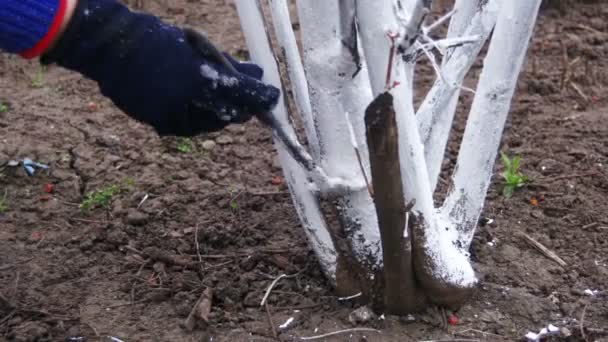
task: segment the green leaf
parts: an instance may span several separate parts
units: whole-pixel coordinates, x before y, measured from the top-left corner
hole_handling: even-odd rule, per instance
[[[509,185],[506,185],[503,189],[503,196],[506,198],[511,198],[514,192],[514,187]]]
[[[517,172],[519,170],[520,164],[520,157],[521,156],[517,155],[513,158],[512,163],[512,170],[513,172]]]
[[[506,171],[507,169],[507,173],[511,168],[511,161],[505,153],[501,151],[501,158],[505,168]]]

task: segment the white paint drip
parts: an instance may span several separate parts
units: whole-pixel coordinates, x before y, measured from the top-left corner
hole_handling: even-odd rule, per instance
[[[526,339],[530,342],[535,342],[540,341],[550,336],[556,336],[560,334],[560,329],[557,327],[551,324],[547,325],[549,326],[543,328],[537,333],[532,332],[528,332],[525,336]]]

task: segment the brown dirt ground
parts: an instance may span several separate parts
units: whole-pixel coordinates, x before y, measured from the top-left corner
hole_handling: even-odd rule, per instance
[[[280,172],[268,132],[256,122],[194,139],[192,152],[179,152],[180,140],[171,138],[159,139],[150,129],[127,118],[100,96],[94,83],[55,67],[40,73],[38,65],[10,56],[0,56],[0,102],[8,104],[8,110],[0,114],[0,163],[28,157],[51,165],[51,169],[28,178],[21,168],[0,167],[0,197],[7,204],[0,217],[0,299],[0,341],[61,341],[71,336],[115,335],[128,341],[261,341],[274,339],[266,313],[258,304],[271,280],[281,273],[297,273],[297,277],[281,281],[270,297],[271,321],[277,326],[294,316],[294,324],[279,332],[282,341],[353,327],[347,316],[360,305],[354,301],[337,301],[306,243],[284,185],[275,185]],[[336,341],[407,341],[463,338],[492,341],[520,341],[527,331],[536,331],[550,323],[568,329],[572,335],[568,340],[608,341],[608,170],[608,60],[608,5],[599,3],[582,5],[563,16],[551,11],[542,14],[509,119],[502,150],[522,155],[523,172],[534,181],[507,200],[500,196],[501,183],[497,175],[489,195],[484,216],[471,250],[481,283],[474,299],[457,313],[458,324],[442,330],[434,312],[407,318],[387,317],[359,325],[381,329],[381,334],[340,335]],[[234,7],[228,0],[179,0],[168,2],[146,2],[147,9],[173,22],[204,27],[212,38],[233,54],[246,55]],[[182,324],[205,287],[214,291],[208,326],[199,326],[189,333]],[[109,207],[82,213],[77,206],[87,192],[115,184],[123,188]],[[526,243],[519,233],[526,233],[562,257],[568,266],[560,267]],[[578,60],[572,68],[572,82],[561,92],[564,46],[571,61]],[[458,117],[455,137],[462,134],[464,118]],[[448,155],[453,164],[457,144],[452,142]],[[217,142],[212,150],[203,149],[203,141]],[[46,183],[55,185],[52,195],[43,191]],[[599,291],[595,297],[584,294],[587,289]]]

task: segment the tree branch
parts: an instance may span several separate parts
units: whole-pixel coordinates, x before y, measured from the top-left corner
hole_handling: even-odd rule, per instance
[[[453,176],[454,187],[446,198],[442,210],[458,225],[460,245],[467,249],[471,242],[490,182],[498,148],[514,91],[532,33],[541,0],[511,0],[503,3],[494,31],[493,38],[488,51],[469,116],[457,162],[456,170]]]
[[[336,251],[319,206],[316,194],[310,189],[308,180],[309,175],[303,167],[291,157],[283,145],[276,144],[285,177],[291,191],[294,204],[309,240],[327,276],[335,281],[336,259]],[[265,81],[277,85],[281,84],[278,68],[264,28],[264,22],[257,1],[247,0],[237,0],[236,5],[249,50],[253,61],[261,65],[265,71]],[[288,127],[295,136],[293,129],[288,123],[288,117],[285,105],[281,100],[275,110],[275,114],[280,121]]]
[[[456,47],[445,55],[440,72],[443,77],[436,80],[419,109],[416,115],[421,137],[425,147],[425,157],[427,164],[430,185],[434,191],[441,168],[459,97],[461,86],[466,75],[476,60],[483,45],[492,31],[498,12],[498,0],[490,0],[475,12],[474,8],[468,7],[472,1],[457,1],[457,5],[467,6],[463,8],[457,7],[457,11],[453,17],[450,26],[450,32],[454,35],[458,34],[465,36],[478,35],[478,40],[469,44]],[[470,22],[467,26],[461,27],[463,22]],[[460,36],[454,36],[447,39],[456,39]],[[467,14],[472,17],[466,18]]]

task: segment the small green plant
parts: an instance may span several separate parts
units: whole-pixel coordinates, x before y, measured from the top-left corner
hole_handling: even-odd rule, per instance
[[[501,175],[505,182],[503,190],[503,196],[507,198],[511,198],[515,190],[524,186],[528,182],[528,178],[520,172],[519,168],[520,166],[520,156],[518,155],[514,156],[511,160],[504,152],[501,152],[501,157],[505,170]]]
[[[108,208],[111,204],[115,196],[120,193],[129,191],[133,189],[135,185],[134,179],[126,177],[119,185],[115,184],[103,187],[103,188],[87,193],[84,199],[79,206],[82,212],[88,212],[96,208]]]
[[[8,204],[6,198],[6,193],[3,198],[0,199],[0,214],[3,214],[7,212],[8,210]]]
[[[95,208],[102,207],[107,208],[111,203],[113,198],[121,189],[116,185],[111,185],[98,190],[87,193],[84,200],[82,202],[79,207],[84,212],[88,212]]]
[[[40,67],[36,73],[31,79],[30,85],[34,88],[41,88],[44,84],[44,74],[46,70],[46,67],[42,66],[40,66]]]
[[[190,153],[194,151],[194,145],[191,139],[187,138],[179,138],[177,146],[177,150],[182,153]]]
[[[240,192],[236,189],[231,189],[229,192],[231,198],[229,204],[230,208],[234,211],[238,211],[239,206],[237,201],[240,196],[241,196],[242,192]]]
[[[0,102],[0,114],[8,112],[9,108],[8,105],[5,104]]]
[[[230,208],[234,211],[238,210],[238,204],[235,200],[231,200],[230,203]]]

